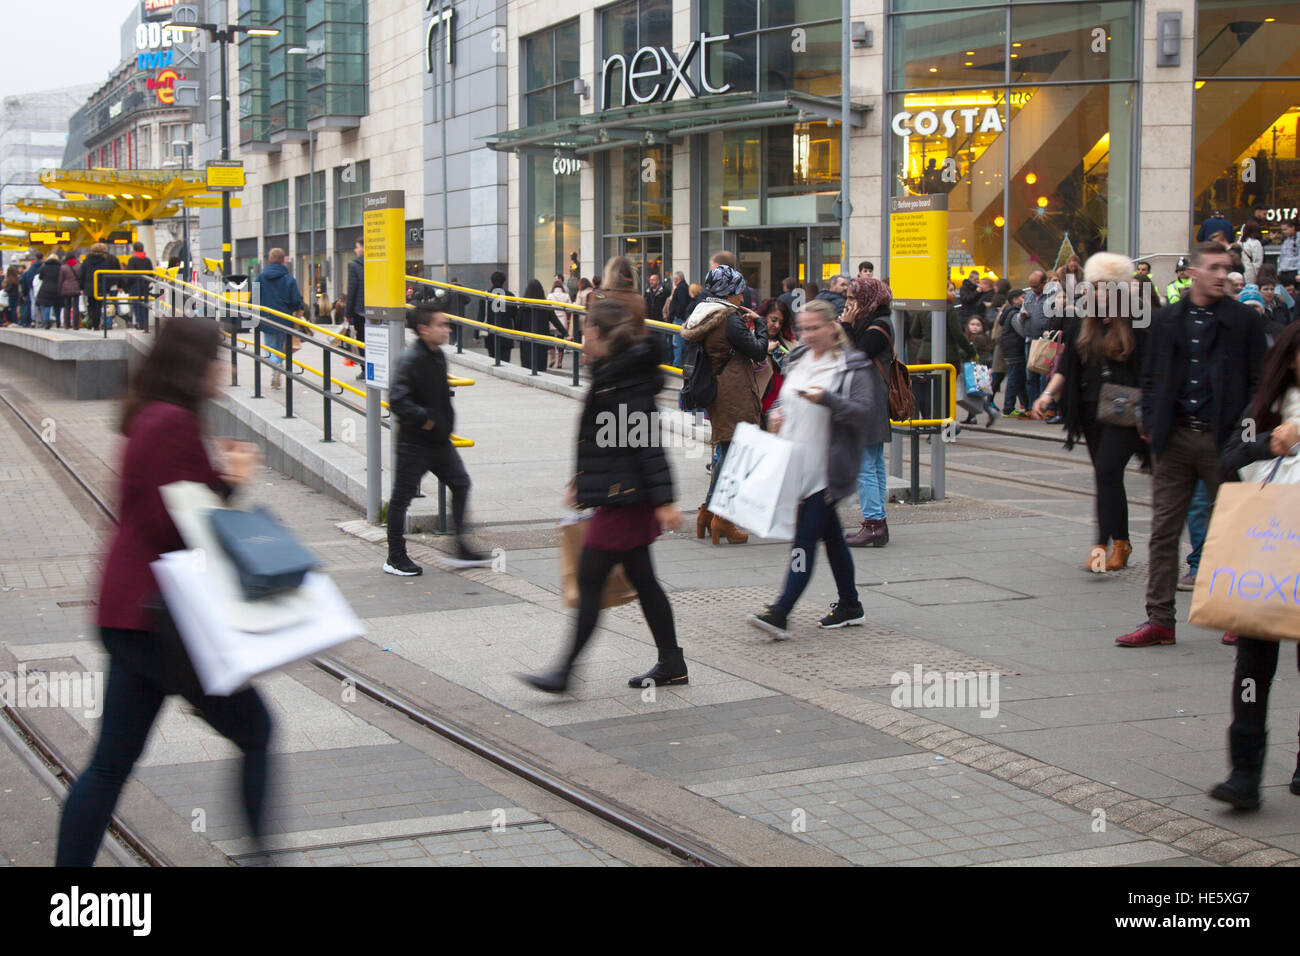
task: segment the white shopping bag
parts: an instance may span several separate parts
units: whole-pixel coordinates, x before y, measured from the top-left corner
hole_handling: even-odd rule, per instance
[[[761,537],[793,540],[802,480],[799,459],[794,444],[748,423],[742,423],[737,426],[717,480],[708,510]]]
[[[205,569],[212,562],[196,560],[192,551],[166,553],[151,565],[163,596],[205,693],[224,697],[244,686],[251,678],[323,651],[345,641],[364,634],[364,627],[328,576],[310,572],[297,592],[311,608],[310,614],[274,631],[255,633],[232,627],[230,602],[214,599],[210,575]]]

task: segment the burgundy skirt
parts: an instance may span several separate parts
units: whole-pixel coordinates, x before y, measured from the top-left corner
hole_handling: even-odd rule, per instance
[[[583,547],[607,551],[625,551],[651,544],[661,533],[653,504],[642,504],[606,506],[598,507],[590,520]]]

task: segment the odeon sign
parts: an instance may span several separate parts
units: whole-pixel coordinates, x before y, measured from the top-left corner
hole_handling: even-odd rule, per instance
[[[701,56],[700,89],[707,93],[724,93],[731,89],[730,83],[716,88],[709,83],[707,67],[707,45],[731,39],[729,34],[711,36],[701,33],[698,40],[692,40],[679,61],[668,47],[647,45],[639,49],[628,58],[619,53],[606,57],[601,66],[601,83],[602,111],[610,107],[609,78],[611,69],[616,66],[621,69],[620,103],[626,105],[629,95],[633,101],[639,104],[649,103],[657,99],[664,102],[671,100],[679,85],[693,98],[699,95],[686,71],[697,53]],[[666,84],[656,81],[648,91],[644,91],[640,81],[658,77],[666,70],[670,71],[670,78]]]
[[[992,132],[1000,133],[1005,130],[1001,114],[996,107],[984,107],[977,131],[975,119],[982,113],[980,108],[973,107],[958,109],[947,109],[942,111],[924,110],[916,112],[902,111],[894,115],[890,126],[896,135],[903,137],[914,135],[930,136],[939,131],[944,138],[953,138],[957,133],[959,126],[965,134]],[[954,122],[954,117],[961,117],[961,124]],[[911,129],[904,125],[910,121]]]

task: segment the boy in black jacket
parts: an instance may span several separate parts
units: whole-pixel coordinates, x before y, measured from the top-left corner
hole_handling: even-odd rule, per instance
[[[455,557],[447,559],[454,568],[489,565],[490,558],[471,549],[465,537],[467,504],[470,480],[451,438],[455,419],[447,377],[447,364],[440,348],[449,340],[451,323],[437,302],[419,302],[410,320],[420,339],[403,352],[390,393],[390,409],[398,423],[396,472],[387,517],[389,556],[382,569],[389,574],[412,576],[422,574],[422,568],[407,557],[404,537],[406,513],[425,473],[430,471],[451,490],[457,547]]]

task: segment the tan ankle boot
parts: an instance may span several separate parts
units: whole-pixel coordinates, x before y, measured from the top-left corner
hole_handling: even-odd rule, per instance
[[[1125,568],[1133,548],[1128,540],[1116,539],[1112,543],[1112,549],[1109,557],[1106,562],[1106,571],[1115,571]]]
[[[730,544],[739,544],[747,542],[749,535],[740,530],[730,521],[714,515],[712,521],[711,530],[712,542],[715,546],[720,543],[720,538],[725,537]]]
[[[696,527],[697,538],[704,538],[709,530],[712,521],[716,520],[712,513],[707,510],[705,505],[701,504],[697,512]]]

